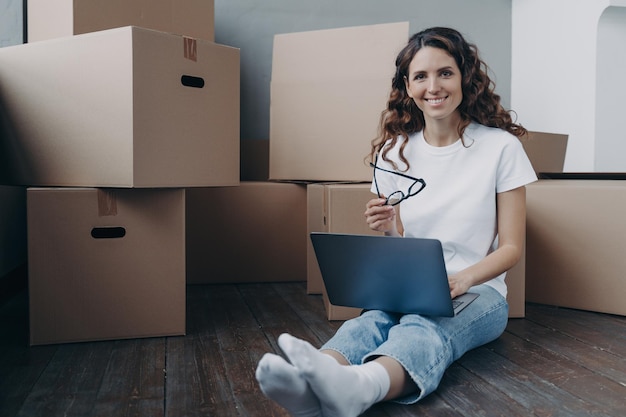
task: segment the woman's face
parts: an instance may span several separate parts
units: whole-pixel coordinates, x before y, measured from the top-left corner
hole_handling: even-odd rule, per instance
[[[462,76],[454,58],[445,51],[434,47],[423,47],[416,54],[409,65],[408,76],[405,80],[406,89],[408,94],[423,113],[426,123],[446,121],[456,122],[458,117],[457,109],[462,100]]]

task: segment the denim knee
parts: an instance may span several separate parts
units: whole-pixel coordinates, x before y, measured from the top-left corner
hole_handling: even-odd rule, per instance
[[[364,361],[365,356],[374,350],[387,339],[390,329],[397,324],[402,316],[397,314],[384,312],[379,310],[369,310],[363,312],[360,316],[346,321],[340,327],[332,338],[323,345],[321,349],[338,351],[350,364],[360,364]]]

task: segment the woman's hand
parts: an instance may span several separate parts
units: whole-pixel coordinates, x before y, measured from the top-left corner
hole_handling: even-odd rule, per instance
[[[395,236],[399,235],[396,219],[396,212],[394,206],[389,205],[385,205],[386,198],[376,198],[367,202],[366,206],[366,210],[364,214],[368,225],[372,230]]]
[[[451,296],[453,299],[458,296],[465,294],[469,290],[471,286],[470,280],[464,279],[462,274],[455,274],[448,277],[448,279]]]

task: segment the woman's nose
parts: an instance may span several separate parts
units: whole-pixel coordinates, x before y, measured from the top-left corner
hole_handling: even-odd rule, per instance
[[[430,93],[436,93],[439,89],[439,84],[437,80],[438,79],[432,78],[429,80],[428,91]]]

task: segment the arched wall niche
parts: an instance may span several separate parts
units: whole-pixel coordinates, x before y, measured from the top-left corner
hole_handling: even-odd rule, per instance
[[[626,45],[626,7],[620,6],[611,6],[606,8],[600,17],[598,24],[597,42],[596,75],[595,155],[594,168],[595,172],[626,172]],[[580,74],[580,82],[585,82],[585,74]]]

